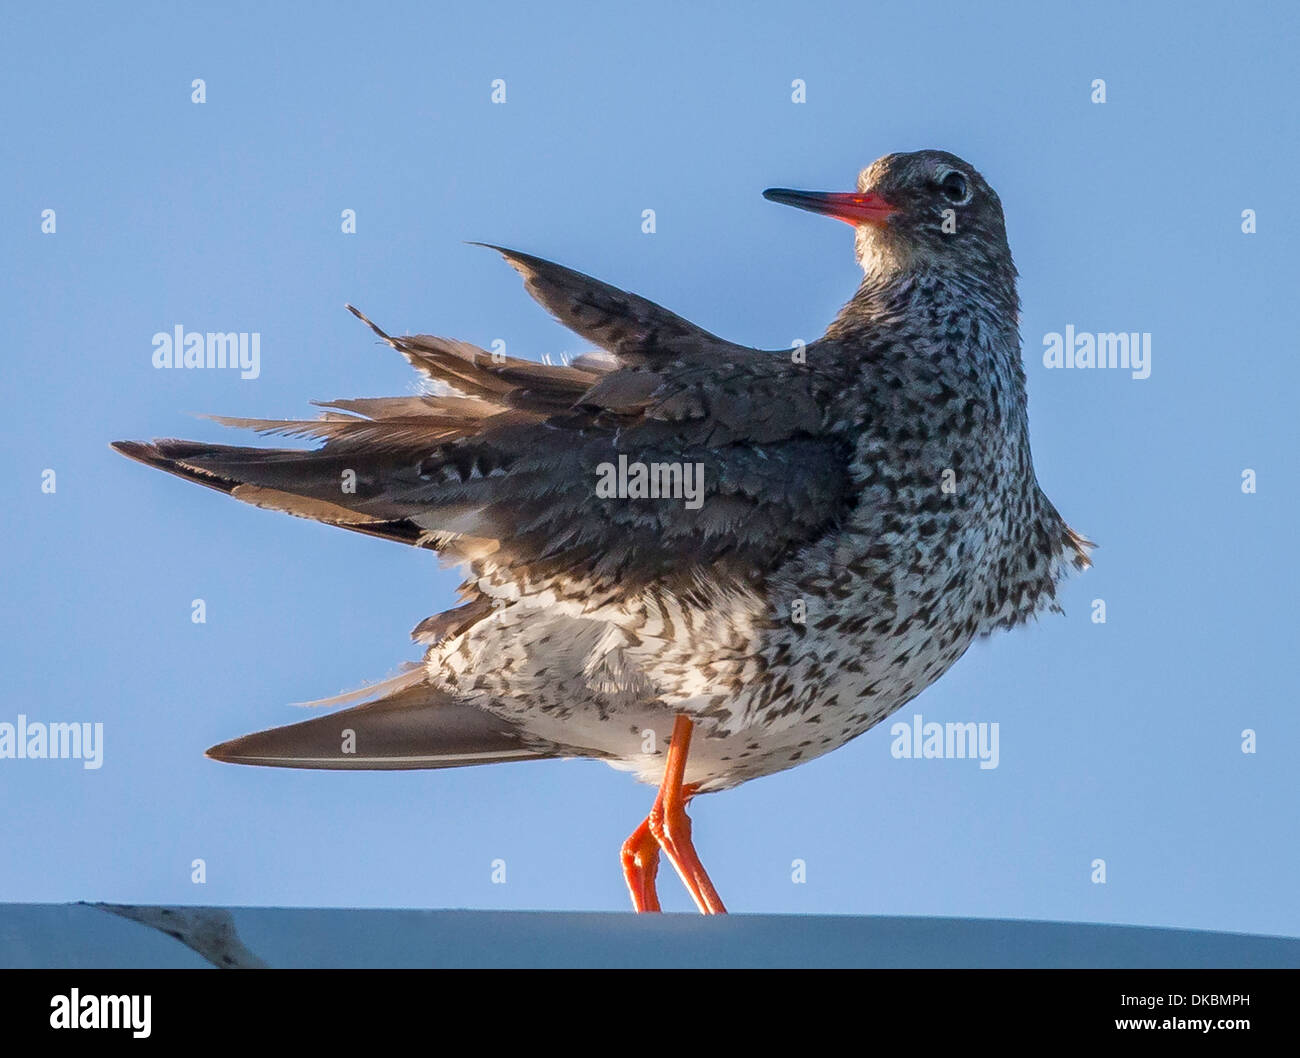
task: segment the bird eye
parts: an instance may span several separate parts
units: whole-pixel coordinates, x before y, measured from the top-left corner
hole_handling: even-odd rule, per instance
[[[955,170],[950,170],[941,180],[939,186],[946,198],[956,204],[964,204],[970,198],[970,191],[966,177],[961,173]]]

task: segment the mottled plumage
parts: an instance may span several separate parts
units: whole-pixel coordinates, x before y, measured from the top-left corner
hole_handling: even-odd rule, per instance
[[[227,424],[325,442],[315,450],[244,448],[172,440],[116,445],[128,456],[262,506],[438,551],[467,570],[460,607],[422,622],[413,635],[427,648],[423,664],[375,689],[380,700],[213,748],[218,760],[305,767],[437,767],[532,757],[595,756],[659,784],[675,718],[687,717],[695,729],[682,780],[691,793],[719,790],[821,755],[867,730],[939,678],[977,637],[1056,605],[1057,584],[1069,568],[1086,566],[1086,542],[1069,529],[1037,485],[1030,453],[1014,271],[997,195],[970,165],[942,151],[887,156],[864,171],[853,196],[770,191],[770,197],[851,221],[866,278],[827,332],[798,357],[731,344],[637,296],[529,255],[501,249],[539,303],[600,350],[563,367],[497,356],[462,341],[378,334],[433,383],[428,395],[332,401],[321,419],[302,421],[223,419]],[[630,462],[702,466],[702,501],[598,496],[597,479],[623,456]],[[339,733],[356,731],[351,753]]]

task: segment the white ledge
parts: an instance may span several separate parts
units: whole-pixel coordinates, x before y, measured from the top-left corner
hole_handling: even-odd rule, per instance
[[[1009,920],[736,914],[717,918],[680,914],[634,916],[630,913],[610,913],[163,907],[75,904],[0,904],[0,968],[131,968],[228,966],[294,968],[630,967],[1165,968],[1300,967],[1300,939],[1130,926]]]

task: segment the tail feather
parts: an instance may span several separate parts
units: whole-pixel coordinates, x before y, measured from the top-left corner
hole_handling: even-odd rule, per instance
[[[324,716],[247,735],[210,748],[205,755],[219,761],[249,765],[330,770],[391,770],[436,769],[515,761],[550,759],[559,755],[555,747],[524,738],[514,725],[478,708],[468,705],[423,682],[412,686],[404,677],[395,679],[398,689],[382,698]]]

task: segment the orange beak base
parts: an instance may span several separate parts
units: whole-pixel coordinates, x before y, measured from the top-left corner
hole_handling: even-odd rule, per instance
[[[882,226],[897,209],[875,192],[834,193],[828,192],[811,192],[777,188],[765,190],[762,195],[769,200],[838,219],[855,226],[866,224]]]

